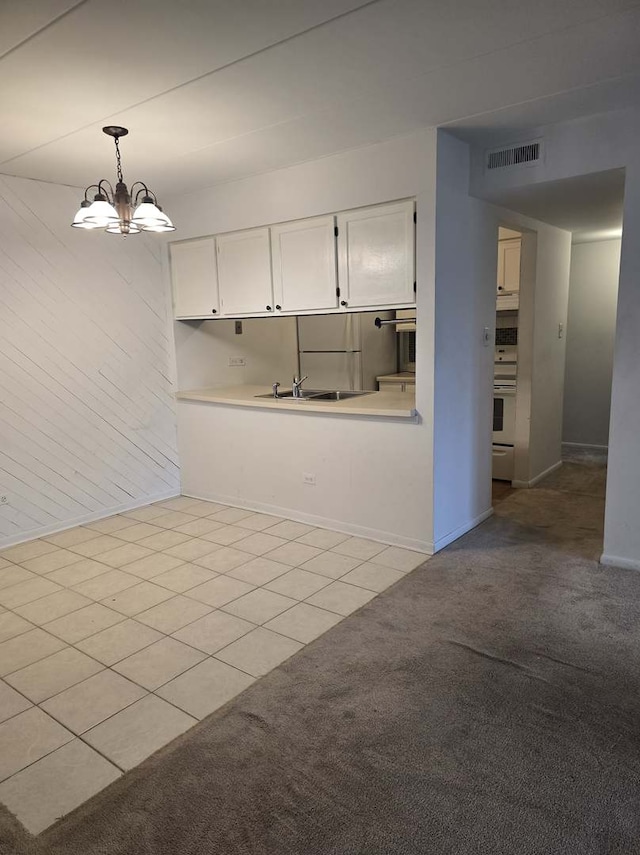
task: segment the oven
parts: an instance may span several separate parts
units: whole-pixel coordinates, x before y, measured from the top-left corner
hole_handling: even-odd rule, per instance
[[[508,346],[496,348],[494,368],[492,455],[492,478],[500,480],[512,480],[514,471],[514,454],[516,415],[516,394],[517,348]]]

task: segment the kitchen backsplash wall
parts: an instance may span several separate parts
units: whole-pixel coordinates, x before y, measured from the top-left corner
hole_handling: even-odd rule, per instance
[[[290,385],[293,375],[298,371],[298,349],[295,317],[245,319],[240,321],[222,319],[198,321],[176,321],[174,328],[176,349],[177,389],[182,390],[250,384],[270,385],[277,381],[284,386]],[[236,334],[236,322],[242,325],[242,334]],[[229,363],[243,360],[243,365]]]

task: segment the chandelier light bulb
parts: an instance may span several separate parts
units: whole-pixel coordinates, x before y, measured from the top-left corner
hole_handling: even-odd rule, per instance
[[[91,204],[87,199],[83,200],[79,209],[75,216],[71,226],[75,228],[80,228],[90,230],[92,230],[100,227],[92,222],[85,220],[91,206]]]

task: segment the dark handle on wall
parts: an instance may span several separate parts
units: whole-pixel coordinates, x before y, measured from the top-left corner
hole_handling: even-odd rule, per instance
[[[341,301],[340,305],[344,307],[348,306],[348,304],[345,300]]]
[[[267,312],[268,311],[272,311],[272,307],[268,305],[266,307]]]
[[[276,303],[276,307],[275,305],[276,310],[281,310],[281,305],[277,305]]]

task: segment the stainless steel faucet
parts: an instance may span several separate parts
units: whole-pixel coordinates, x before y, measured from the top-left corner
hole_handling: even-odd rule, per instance
[[[280,388],[280,382],[276,382],[272,384],[273,396],[275,399],[279,398],[278,391],[279,386]]]
[[[301,389],[302,383],[309,377],[307,376],[303,377],[299,380],[297,376],[294,376],[292,386],[292,391],[293,397],[298,398],[302,397]]]

